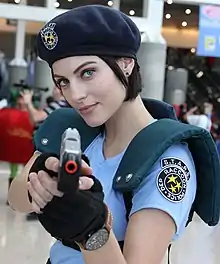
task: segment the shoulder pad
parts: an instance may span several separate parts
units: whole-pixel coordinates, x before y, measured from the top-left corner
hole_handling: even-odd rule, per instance
[[[220,212],[220,166],[218,153],[215,145],[209,132],[204,129],[194,126],[188,125],[169,119],[161,119],[145,128],[137,134],[128,147],[122,159],[114,178],[113,187],[116,191],[126,193],[135,190],[148,175],[149,170],[162,154],[172,145],[183,141],[187,142],[195,164],[197,176],[198,187],[193,209],[201,218],[206,223],[211,226],[218,224]]]
[[[82,151],[86,150],[85,149],[99,133],[99,128],[93,128],[89,127],[79,115],[73,108],[60,108],[51,113],[45,120],[36,132],[34,138],[35,149],[41,152],[53,153],[59,156],[60,150],[61,140],[63,132],[68,128],[76,128],[79,132],[81,137],[81,141]]]

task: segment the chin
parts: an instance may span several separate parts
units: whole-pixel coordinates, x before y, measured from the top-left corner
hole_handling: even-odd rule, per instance
[[[106,120],[102,120],[97,118],[98,117],[94,118],[86,118],[82,116],[82,117],[86,123],[89,127],[98,127],[103,125],[104,123],[105,125]]]

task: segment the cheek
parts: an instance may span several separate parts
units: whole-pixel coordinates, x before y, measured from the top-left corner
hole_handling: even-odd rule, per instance
[[[126,92],[124,87],[116,80],[116,81],[114,80],[104,87],[103,92],[103,98],[105,99],[106,103],[111,105],[111,108],[119,108],[122,104],[126,96]],[[112,109],[113,111],[115,110],[113,109]]]
[[[93,85],[93,89],[90,90],[93,91],[93,95],[98,99],[102,101],[111,101],[111,103],[114,103],[114,101],[123,101],[126,95],[125,90],[122,85],[121,83],[113,73],[108,71],[108,72],[104,74],[99,78],[95,79]]]
[[[71,93],[69,89],[65,89],[67,90],[62,90],[64,91],[61,90],[60,94],[64,97],[67,102],[73,107],[74,107],[74,103],[72,99],[71,101],[72,96],[71,98]]]

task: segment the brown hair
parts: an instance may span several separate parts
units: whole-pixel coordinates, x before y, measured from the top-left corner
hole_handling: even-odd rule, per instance
[[[126,90],[126,96],[125,101],[131,101],[135,99],[138,96],[142,89],[142,85],[140,71],[140,66],[139,66],[137,61],[135,59],[135,64],[132,72],[130,76],[127,78],[122,71],[117,62],[120,58],[116,57],[100,57],[112,70],[120,81],[124,86]]]

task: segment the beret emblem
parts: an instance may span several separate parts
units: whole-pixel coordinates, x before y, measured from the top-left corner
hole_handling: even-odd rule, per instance
[[[54,29],[56,25],[56,23],[50,23],[46,25],[40,32],[42,40],[45,46],[48,50],[53,50],[56,46],[58,42],[58,36]]]

